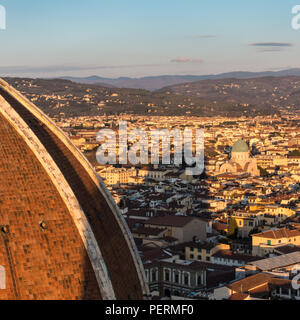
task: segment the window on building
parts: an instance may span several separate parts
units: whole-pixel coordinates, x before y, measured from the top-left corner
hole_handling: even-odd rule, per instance
[[[154,269],[152,272],[152,282],[153,282],[157,281],[156,272]]]
[[[271,240],[268,240],[267,242],[267,246],[268,244],[270,247],[271,243]]]
[[[192,253],[190,256],[191,261],[192,260],[194,259],[194,255]]]
[[[165,281],[170,282],[170,273],[167,269],[165,272]]]
[[[210,257],[206,257],[206,261],[210,262],[209,261],[212,259]]]
[[[175,283],[179,283],[179,274],[175,274],[174,281]]]
[[[189,275],[185,274],[184,277],[184,283],[187,287],[189,284]]]

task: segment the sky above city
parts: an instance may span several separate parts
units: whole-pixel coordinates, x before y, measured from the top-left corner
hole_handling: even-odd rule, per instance
[[[109,1],[95,0],[0,0],[0,4],[6,8],[6,30],[0,30],[0,75],[39,77],[70,76],[85,76],[96,75],[106,77],[118,77],[123,76],[138,77],[158,75],[182,75],[186,74],[199,75],[236,71],[272,71],[300,67],[300,30],[296,31],[291,27],[292,9],[295,5],[300,4],[300,0],[245,0],[241,1],[233,0],[150,0],[113,0]]]

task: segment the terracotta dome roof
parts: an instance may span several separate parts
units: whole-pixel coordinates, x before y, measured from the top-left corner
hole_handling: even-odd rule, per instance
[[[237,153],[245,152],[249,152],[249,148],[247,144],[244,140],[239,140],[233,145],[232,152]]]
[[[131,234],[120,212],[104,184],[86,159],[52,121],[28,100],[5,82],[0,79],[0,247],[0,272],[5,271],[6,286],[0,289],[0,300],[54,300],[141,299],[149,293],[142,271],[143,267]]]

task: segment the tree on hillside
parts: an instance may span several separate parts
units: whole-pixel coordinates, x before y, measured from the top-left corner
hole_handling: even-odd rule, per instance
[[[265,169],[259,166],[258,168],[260,171],[260,175],[263,177],[265,177],[269,175],[268,171]]]
[[[296,156],[296,157],[300,156],[300,151],[299,150],[295,150],[291,152],[290,151],[289,156]]]
[[[238,227],[235,219],[234,218],[230,218],[229,222],[228,231],[228,237],[232,239],[236,239],[238,234]]]

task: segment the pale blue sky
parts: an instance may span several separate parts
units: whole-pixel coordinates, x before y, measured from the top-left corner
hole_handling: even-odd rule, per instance
[[[299,56],[300,31],[291,29],[292,7],[299,3],[295,0],[226,0],[150,0],[51,0],[0,0],[0,4],[7,8],[7,31],[0,31],[0,75],[39,76],[57,76],[66,75],[81,76],[94,75],[114,77],[123,76],[143,76],[165,74],[207,74],[241,70],[258,71],[283,69],[293,67],[300,67]]]

